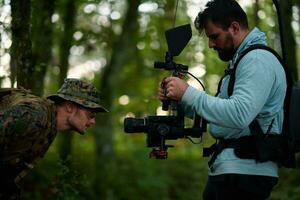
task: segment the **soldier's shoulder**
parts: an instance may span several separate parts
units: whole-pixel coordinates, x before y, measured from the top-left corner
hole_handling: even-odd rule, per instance
[[[35,125],[43,127],[47,126],[49,113],[50,111],[51,113],[52,103],[46,100],[39,97],[25,97],[23,101],[20,102],[16,108],[16,109],[21,110],[23,110],[24,115],[27,116],[28,120],[34,122]]]
[[[49,109],[51,109],[53,106],[51,102],[43,98],[34,95],[29,93],[19,92],[15,92],[2,98],[2,100],[0,104],[1,109],[0,110],[0,114],[2,114],[4,118],[11,118],[15,120],[21,119],[26,122],[30,123],[30,125],[39,127],[43,127],[47,126]]]

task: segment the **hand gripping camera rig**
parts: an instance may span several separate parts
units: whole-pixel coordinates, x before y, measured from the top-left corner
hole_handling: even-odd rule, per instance
[[[187,138],[191,140],[191,138],[200,138],[206,130],[206,121],[200,118],[200,116],[194,115],[194,125],[190,128],[185,128],[184,119],[184,112],[181,102],[170,100],[163,102],[162,109],[166,111],[171,109],[171,116],[148,116],[144,118],[125,118],[124,123],[124,131],[127,133],[136,133],[143,132],[147,134],[146,142],[148,147],[152,148],[150,154],[150,158],[163,159],[167,159],[167,151],[168,147],[174,147],[171,145],[166,144],[166,140],[175,140],[181,138]],[[188,43],[192,35],[191,26],[188,24],[167,30],[165,34],[168,46],[168,51],[165,56],[165,62],[154,62],[154,68],[172,71],[172,76],[181,77],[182,74],[188,73],[188,66],[175,63],[173,60],[173,56],[178,56]],[[161,88],[164,88],[163,83]]]

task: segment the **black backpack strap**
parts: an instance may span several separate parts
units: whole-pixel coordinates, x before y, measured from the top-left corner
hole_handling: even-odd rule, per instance
[[[249,128],[252,135],[257,138],[264,136],[264,133],[257,119],[255,119],[249,124]],[[269,125],[266,134],[269,134],[271,131],[272,126],[274,122],[274,118]]]
[[[283,60],[277,52],[271,48],[265,45],[261,44],[254,44],[256,45],[252,45],[243,51],[241,53],[234,64],[230,78],[228,86],[228,90],[227,90],[229,98],[232,95],[234,87],[235,79],[235,73],[238,65],[242,58],[249,52],[253,50],[260,49],[266,50],[272,53],[280,62],[283,67],[284,65]],[[284,68],[285,70],[285,67]]]
[[[229,98],[232,95],[234,87],[235,79],[235,73],[238,65],[242,58],[249,52],[253,50],[260,49],[262,49],[270,52],[276,57],[283,67],[286,72],[283,61],[279,54],[276,51],[269,47],[265,45],[261,44],[255,44],[257,45],[252,45],[243,51],[242,52],[234,64],[233,71],[230,77],[228,86],[228,90],[227,90]],[[258,135],[264,134],[257,120],[253,120],[249,126],[251,132],[254,136],[258,137]],[[273,120],[270,125],[268,130],[270,130],[273,123]]]
[[[227,69],[224,70],[224,74],[221,78],[218,84],[217,90],[217,94],[216,92],[215,96],[219,96],[218,95],[220,92],[221,87],[222,83],[223,80],[225,76],[230,75],[233,73],[233,69],[230,69],[230,63],[227,68]]]

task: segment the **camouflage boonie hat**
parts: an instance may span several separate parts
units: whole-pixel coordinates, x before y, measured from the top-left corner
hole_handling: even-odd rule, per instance
[[[64,83],[58,91],[57,94],[54,94],[47,97],[47,99],[49,99],[55,102],[56,101],[60,99],[62,99],[74,102],[86,108],[92,109],[93,110],[97,112],[108,112],[108,110],[101,105],[100,102],[100,93],[94,85],[93,87],[93,85],[78,79],[70,78],[64,79]]]

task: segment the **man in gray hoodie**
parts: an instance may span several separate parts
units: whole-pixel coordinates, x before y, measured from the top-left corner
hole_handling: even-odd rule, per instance
[[[167,93],[165,97],[161,88],[159,94],[161,100],[171,99],[181,101],[187,109],[186,111],[194,111],[205,119],[210,122],[210,134],[217,139],[219,145],[221,141],[238,141],[252,135],[249,126],[255,119],[264,134],[281,134],[283,119],[283,105],[286,89],[286,80],[283,68],[278,60],[273,54],[268,51],[260,49],[256,49],[249,52],[241,59],[235,72],[235,77],[234,88],[232,94],[227,93],[230,76],[229,74],[224,77],[220,85],[219,93],[216,97],[208,95],[205,91],[200,91],[187,84],[185,80],[180,79],[176,77],[169,77],[164,80]],[[278,176],[278,163],[268,160],[264,162],[259,162],[253,158],[257,155],[238,157],[233,148],[229,145],[216,152],[213,159],[209,164],[209,175],[203,195],[203,200],[247,199],[255,200],[268,198],[273,187],[277,184]],[[204,30],[208,40],[208,46],[216,51],[220,59],[224,61],[229,61],[229,67],[228,71],[233,68],[240,54],[251,45],[260,44],[266,45],[266,41],[265,34],[256,28],[249,30],[246,14],[235,0],[212,0],[206,4],[206,8],[200,12],[195,20],[195,26],[200,32]]]

